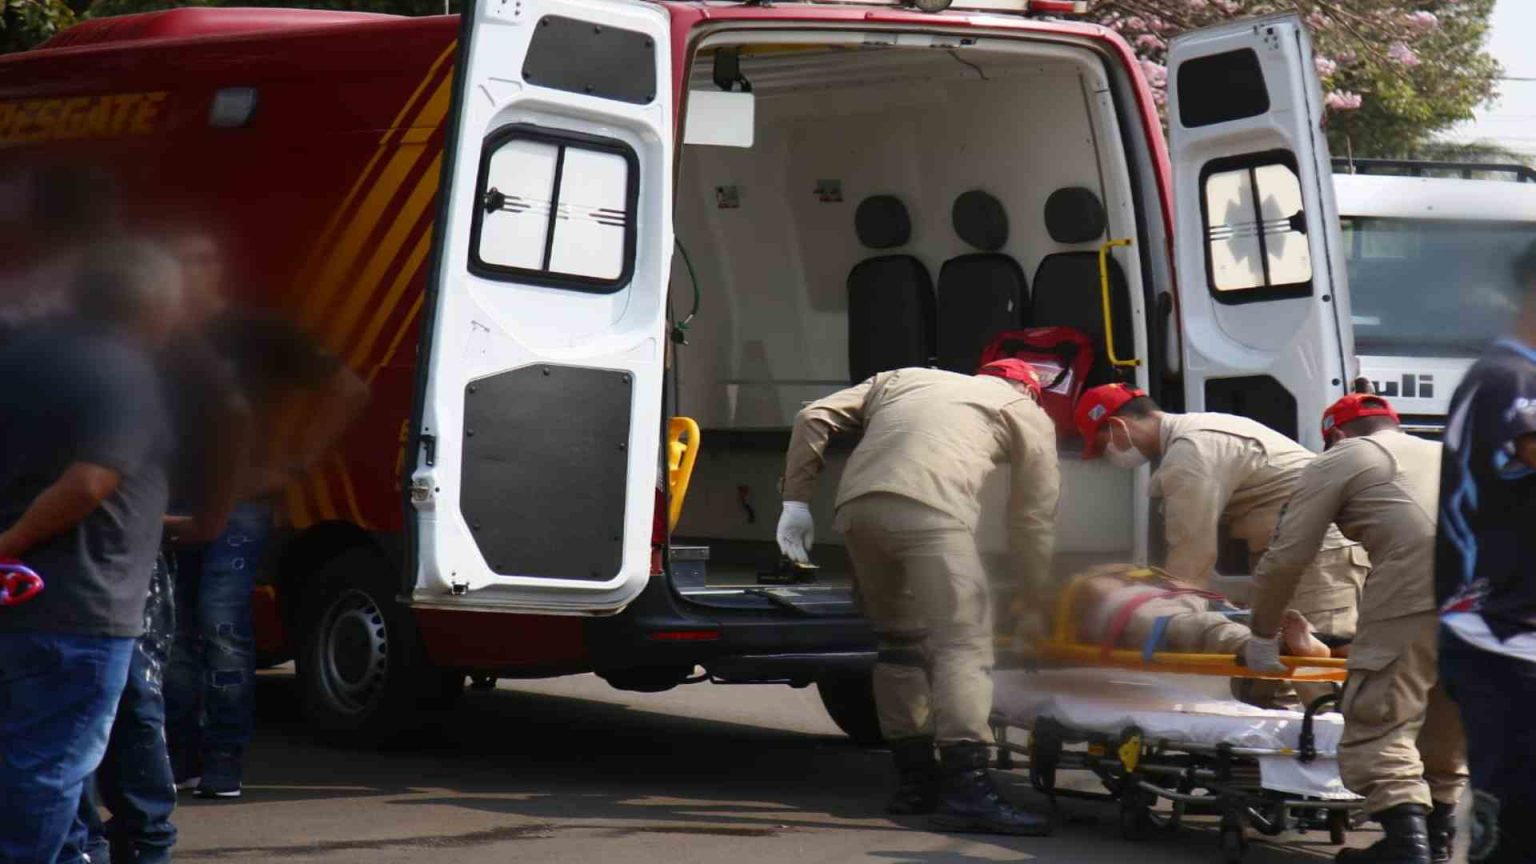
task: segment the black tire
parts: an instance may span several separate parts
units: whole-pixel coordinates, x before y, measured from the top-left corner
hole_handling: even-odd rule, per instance
[[[434,668],[424,653],[413,617],[397,600],[397,571],[383,555],[364,546],[339,553],[313,574],[301,611],[300,649],[296,659],[303,715],[321,739],[350,746],[395,746],[403,743],[433,719],[432,713],[452,703],[463,688],[463,673]]]
[[[871,672],[823,676],[817,683],[818,692],[826,711],[835,724],[856,744],[866,747],[879,746],[885,742],[879,726]]]
[[[1350,827],[1349,812],[1344,810],[1329,810],[1326,821],[1331,845],[1342,845],[1347,841]]]
[[[1119,819],[1119,823],[1122,839],[1129,841],[1139,841],[1147,839],[1153,833],[1155,825],[1150,807],[1139,794],[1122,799]]]
[[[1220,829],[1220,842],[1223,859],[1228,864],[1240,864],[1246,855],[1247,847],[1247,840],[1242,827],[1225,826]]]

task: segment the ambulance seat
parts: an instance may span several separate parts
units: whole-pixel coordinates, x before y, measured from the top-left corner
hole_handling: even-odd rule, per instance
[[[1023,270],[1015,259],[998,251],[1007,243],[1009,228],[1007,215],[999,199],[981,190],[970,190],[957,197],[952,208],[953,227],[960,239],[980,251],[955,257],[943,263],[938,280],[937,365],[944,369],[971,375],[977,368],[983,351],[999,333],[1024,327],[1029,321],[1029,287]]]
[[[926,267],[918,258],[905,254],[886,254],[867,259],[854,266],[847,277],[850,379],[856,384],[877,373],[893,369],[931,364],[934,339],[934,300],[932,280]],[[911,236],[911,221],[904,203],[893,195],[875,195],[862,201],[855,212],[855,229],[861,244],[874,250],[889,250],[908,244]]]
[[[1095,362],[1085,383],[1090,387],[1116,380],[1105,347],[1105,330],[1097,246],[1104,241],[1107,223],[1104,207],[1095,193],[1081,186],[1058,189],[1048,198],[1045,209],[1045,221],[1048,233],[1055,243],[1077,245],[1092,244],[1092,249],[1054,253],[1045,257],[1036,270],[1033,286],[1032,313],[1034,326],[1061,326],[1073,328],[1089,336],[1096,347]],[[1127,283],[1120,267],[1112,257],[1108,265],[1116,354],[1121,357],[1133,357],[1134,349]]]

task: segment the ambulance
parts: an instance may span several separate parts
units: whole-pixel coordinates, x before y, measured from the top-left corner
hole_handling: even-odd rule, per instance
[[[874,640],[855,606],[846,554],[832,525],[832,489],[852,442],[834,442],[816,514],[815,573],[784,571],[773,541],[783,454],[798,407],[881,369],[930,364],[966,373],[1000,333],[1069,333],[1083,382],[1131,381],[1170,408],[1249,414],[1316,449],[1319,415],[1357,373],[1320,92],[1307,31],[1294,16],[1238,21],[1173,39],[1168,69],[1143,65],[1118,34],[1079,19],[1087,4],[1062,0],[923,0],[921,10],[886,0],[758,3],[621,0],[473,0],[459,17],[409,18],[325,11],[189,8],[83,22],[38,48],[0,60],[0,183],[62,160],[106,172],[124,226],[191,222],[219,238],[240,302],[286,314],[370,384],[370,403],[333,456],[284,495],[282,540],[263,571],[258,641],[272,661],[294,658],[306,716],[317,731],[354,742],[395,736],[474,681],[594,672],[618,688],[653,692],[686,683],[817,685],[833,719],[858,739],[878,738],[869,686]],[[1065,574],[1091,562],[1157,559],[1146,475],[1086,459],[1065,427],[1056,567]],[[1000,561],[1005,548],[1000,517],[981,526],[981,545]],[[1149,75],[1166,85],[1167,140]]]

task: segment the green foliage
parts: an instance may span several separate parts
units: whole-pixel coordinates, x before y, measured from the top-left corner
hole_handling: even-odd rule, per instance
[[[22,50],[42,42],[74,22],[76,15],[70,6],[62,0],[0,0],[0,53]]]

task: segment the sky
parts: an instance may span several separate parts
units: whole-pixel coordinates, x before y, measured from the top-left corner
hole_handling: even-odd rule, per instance
[[[1504,79],[1499,84],[1499,97],[1492,106],[1479,111],[1476,119],[1453,130],[1449,136],[1457,140],[1493,140],[1512,150],[1536,154],[1536,52],[1531,49],[1531,34],[1536,33],[1536,3],[1531,0],[1498,0],[1492,21],[1489,49],[1504,67]]]

